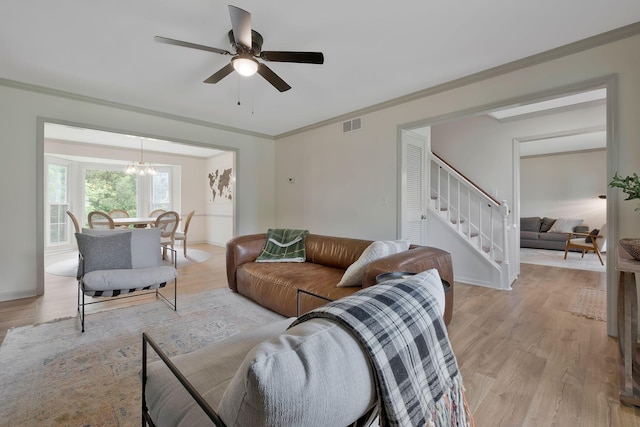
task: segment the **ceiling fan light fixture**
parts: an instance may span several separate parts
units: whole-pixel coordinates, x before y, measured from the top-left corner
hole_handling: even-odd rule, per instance
[[[250,57],[244,56],[239,56],[232,59],[232,63],[233,67],[240,75],[245,76],[252,76],[257,72],[259,63],[254,59]]]

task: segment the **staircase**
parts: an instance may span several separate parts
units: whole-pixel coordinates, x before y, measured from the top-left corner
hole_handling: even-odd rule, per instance
[[[509,250],[511,237],[507,219],[511,211],[505,201],[498,201],[479,188],[434,153],[428,153],[429,195],[428,217],[434,219],[430,222],[441,224],[437,235],[451,245],[460,245],[468,250],[456,250],[458,264],[461,258],[470,265],[482,264],[482,268],[476,268],[466,281],[472,282],[476,272],[484,277],[478,279],[478,284],[498,289],[511,289],[511,283],[516,279],[516,273],[509,270],[514,254]]]

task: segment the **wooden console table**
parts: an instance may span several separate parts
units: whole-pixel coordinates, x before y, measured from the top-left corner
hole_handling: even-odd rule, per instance
[[[618,244],[616,269],[619,273],[617,308],[617,322],[620,364],[619,369],[619,393],[620,401],[627,405],[640,406],[640,364],[637,359],[639,354],[637,341],[638,337],[638,309],[637,296],[636,273],[640,273],[640,262],[634,259]]]

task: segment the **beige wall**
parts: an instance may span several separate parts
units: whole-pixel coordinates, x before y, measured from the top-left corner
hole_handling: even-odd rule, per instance
[[[619,151],[614,159],[620,172],[626,174],[640,170],[640,62],[640,35],[626,39],[472,84],[367,114],[362,116],[363,130],[342,134],[341,123],[336,123],[278,139],[276,146],[276,224],[282,227],[305,227],[314,232],[372,238],[396,238],[397,160],[398,128],[408,123],[414,124],[486,106],[503,105],[516,98],[564,87],[613,74],[617,74],[617,136]],[[611,197],[610,202],[615,203],[620,221],[619,233],[625,235],[640,235],[640,222],[632,204],[622,203],[621,198]],[[492,180],[512,182],[511,159],[511,153],[498,152],[483,157],[485,168],[494,172]],[[472,151],[459,152],[461,164],[467,165],[476,159]],[[288,183],[289,177],[295,177],[295,183]]]
[[[603,81],[610,75],[616,75],[617,89],[613,96],[616,112],[612,145],[608,152],[607,175],[612,176],[617,169],[623,176],[640,170],[640,35],[625,39],[477,82],[362,115],[363,130],[342,134],[340,123],[330,124],[301,133],[279,138],[276,145],[276,225],[283,227],[305,227],[314,232],[376,239],[396,237],[398,184],[398,129],[406,125],[433,124],[442,119],[459,115],[466,111],[477,111],[509,105],[515,100],[542,93],[547,93],[596,79]],[[621,236],[640,236],[640,221],[633,203],[625,202],[616,191],[608,190],[608,222],[609,242],[615,242]],[[609,334],[615,334],[615,303],[617,294],[614,284],[616,280],[613,257],[608,257],[607,273],[609,322],[607,326]],[[506,172],[493,177],[500,180],[513,181],[512,171],[504,166],[512,164],[512,159],[502,151],[484,158],[486,170]],[[472,152],[460,152],[464,166],[475,161]],[[289,176],[295,177],[295,184],[286,182]]]
[[[606,223],[606,201],[596,196],[606,193],[605,189],[607,180],[606,171],[606,152],[602,150],[577,153],[572,153],[524,158],[521,161],[521,184],[520,217],[532,216],[556,218],[561,217],[583,219],[583,224],[592,228],[600,228],[602,224]]]
[[[0,213],[1,223],[10,225],[3,233],[6,242],[12,242],[0,255],[0,300],[31,296],[42,290],[44,276],[42,234],[43,220],[42,203],[36,191],[42,187],[43,170],[37,170],[41,167],[42,147],[37,141],[42,141],[42,129],[37,124],[41,118],[104,130],[115,130],[127,133],[178,141],[188,141],[197,145],[232,148],[238,150],[238,167],[237,184],[242,190],[238,192],[238,234],[244,234],[265,230],[274,224],[274,141],[268,138],[228,131],[185,121],[136,112],[129,109],[83,100],[77,97],[58,96],[54,93],[41,93],[10,86],[0,86],[0,144],[4,153],[0,158],[0,196],[7,208]]]
[[[569,131],[573,132],[595,128],[604,128],[606,124],[606,107],[601,105],[578,110],[566,111],[555,114],[510,121],[502,123],[486,115],[466,117],[431,127],[431,142],[432,150],[483,189],[499,200],[506,200],[509,206],[515,209],[514,199],[516,191],[512,177],[516,167],[513,163],[514,151],[514,140],[525,140],[542,136],[556,135]],[[606,178],[602,176],[601,185],[597,190],[601,193],[606,190]],[[602,162],[599,166],[604,170],[606,169],[606,156],[603,156]],[[522,186],[526,177],[521,177]],[[565,194],[569,199],[572,194]],[[521,196],[521,203],[525,202]]]

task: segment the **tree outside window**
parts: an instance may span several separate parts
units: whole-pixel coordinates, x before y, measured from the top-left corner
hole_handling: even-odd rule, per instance
[[[118,171],[100,170],[93,170],[87,169],[85,175],[85,204],[86,212],[90,212],[96,210],[108,212],[114,209],[121,209],[127,211],[131,217],[137,216],[137,202],[136,179],[136,175],[127,175],[123,172]]]

